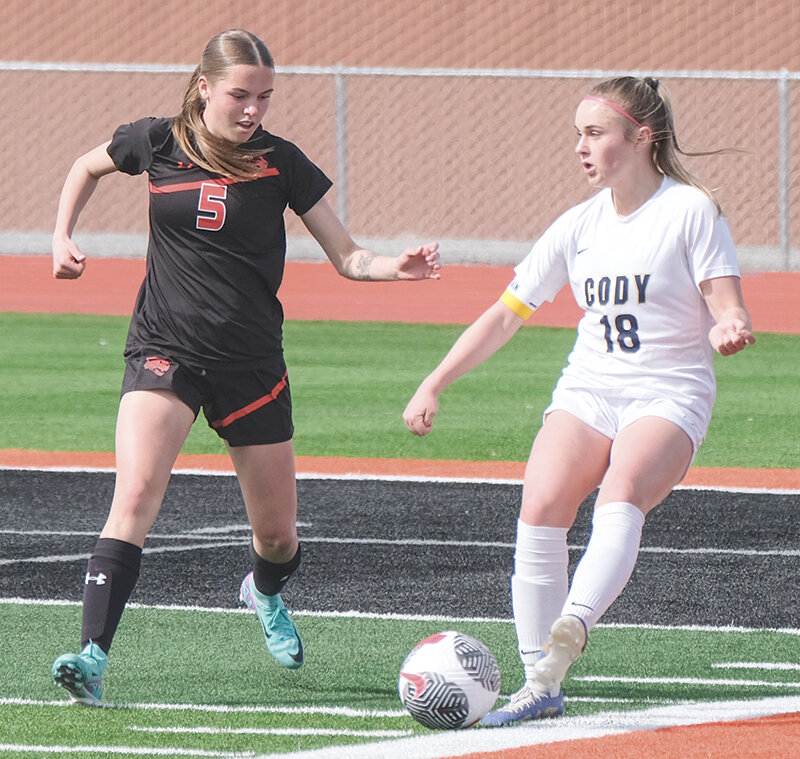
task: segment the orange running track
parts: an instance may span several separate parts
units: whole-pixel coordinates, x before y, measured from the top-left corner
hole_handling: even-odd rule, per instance
[[[426,323],[468,324],[497,299],[512,277],[512,267],[468,266],[444,266],[440,281],[376,283],[353,282],[338,276],[330,264],[288,262],[280,295],[287,319],[312,320],[392,321]],[[144,261],[139,259],[91,259],[82,278],[74,281],[52,279],[50,258],[42,256],[0,256],[0,311],[130,315],[144,272]],[[769,272],[744,276],[741,282],[756,332],[800,333],[800,272],[782,273]],[[551,304],[546,304],[527,322],[531,325],[574,327],[581,313],[566,288]]]

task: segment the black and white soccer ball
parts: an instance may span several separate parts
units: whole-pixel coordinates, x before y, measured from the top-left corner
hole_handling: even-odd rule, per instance
[[[414,719],[430,729],[457,729],[469,727],[484,717],[495,704],[500,688],[500,673],[495,657],[483,643],[465,634],[454,631],[444,631],[422,640],[409,654],[402,665],[398,681],[400,700]]]

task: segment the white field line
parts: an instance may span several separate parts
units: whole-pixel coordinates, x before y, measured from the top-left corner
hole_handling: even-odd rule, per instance
[[[757,718],[779,714],[800,712],[800,695],[751,701],[704,702],[683,703],[638,711],[617,713],[609,712],[586,716],[537,721],[536,726],[506,727],[501,730],[479,729],[435,733],[387,742],[376,742],[365,745],[335,747],[284,754],[261,755],[258,759],[397,759],[431,759],[450,758],[481,751],[490,752],[562,741],[575,741],[638,731]]]
[[[729,669],[752,669],[770,671],[800,671],[800,664],[794,663],[742,662],[722,662],[711,664],[712,668]]]
[[[246,545],[246,538],[237,538],[226,540],[209,540],[205,542],[169,546],[149,547],[145,548],[143,554],[179,553],[203,549],[232,547]],[[90,558],[91,552],[61,555],[23,557],[12,559],[0,559],[0,566],[27,563],[36,563],[40,564],[64,562],[86,561]]]
[[[97,708],[137,709],[146,711],[177,712],[198,712],[210,714],[220,713],[229,714],[246,714],[317,715],[361,719],[385,719],[404,718],[408,716],[405,709],[381,710],[356,709],[349,707],[323,706],[306,707],[250,706],[238,706],[199,704],[182,704],[119,702],[108,702],[104,701]],[[74,707],[71,701],[63,699],[51,700],[47,701],[43,700],[16,698],[0,698],[0,706]],[[642,699],[597,697],[567,697],[564,701],[574,703],[619,704],[640,703]],[[674,700],[657,700],[652,703],[665,704],[680,703]]]
[[[214,527],[206,526],[182,533],[164,533],[152,532],[148,533],[148,539],[193,539],[231,537],[230,533],[246,532],[245,537],[249,537],[252,527],[246,523],[241,523]],[[98,536],[98,530],[55,530],[0,528],[0,535],[19,535],[27,537],[71,537]],[[313,525],[307,522],[297,522],[296,527],[301,528],[307,528]]]
[[[162,756],[212,757],[216,759],[238,759],[255,756],[255,752],[250,751],[240,752],[226,752],[195,749],[112,746],[56,746],[9,744],[0,743],[0,754],[7,753],[29,753],[41,757],[50,754],[62,755],[73,754],[84,757],[88,754],[110,754],[133,755],[149,757]]]
[[[149,536],[149,540],[180,541],[206,541],[178,545],[146,546],[144,554],[178,553],[201,549],[234,547],[247,540],[250,528],[243,524],[218,528],[170,534],[154,533]],[[472,541],[413,538],[396,539],[301,535],[301,540],[306,543],[411,547],[446,547],[513,550],[515,543],[504,541]],[[800,549],[777,549],[767,550],[723,548],[719,547],[677,548],[650,546],[641,546],[640,554],[665,554],[691,556],[774,557],[784,558],[800,556]],[[27,563],[68,563],[88,560],[91,554],[82,552],[59,555],[50,554],[9,559],[0,559],[0,566]],[[6,529],[0,529],[0,535],[16,535],[24,537],[80,537],[97,534],[84,532]],[[585,544],[570,544],[568,550],[583,551]],[[312,527],[310,523],[301,523],[298,527]],[[246,534],[237,538],[239,532]]]
[[[150,733],[183,734],[232,735],[248,734],[253,735],[302,736],[345,737],[380,738],[395,738],[413,735],[413,730],[362,730],[323,728],[268,728],[242,727],[222,728],[205,726],[185,727],[180,726],[172,727],[149,727],[129,726],[127,730]]]
[[[425,615],[390,613],[372,613],[353,610],[342,611],[293,610],[291,615],[327,618],[361,619],[435,622],[445,624],[470,623],[513,623],[512,618],[455,616],[447,615]],[[717,633],[759,633],[770,632],[800,636],[800,628],[750,628],[737,626],[669,625],[606,623],[598,623],[594,629],[631,629]],[[134,609],[193,612],[219,614],[253,614],[249,609],[241,608],[204,607],[183,605],[154,605],[131,603],[126,608]],[[0,604],[47,606],[82,606],[80,601],[10,597],[0,597]]]
[[[149,711],[172,712],[198,712],[212,714],[245,714],[318,715],[362,719],[366,718],[385,719],[406,717],[408,713],[404,709],[382,710],[355,709],[348,707],[320,706],[309,707],[247,706],[236,706],[201,704],[139,703],[135,702],[107,702],[103,701],[97,708],[135,709]],[[17,698],[0,698],[0,706],[18,706],[63,707],[75,708],[71,701],[63,699],[49,701]]]
[[[650,684],[675,685],[693,685],[717,687],[734,687],[738,688],[757,687],[788,688],[800,689],[800,681],[794,682],[767,681],[763,680],[733,679],[695,678],[661,677],[635,677],[613,676],[580,676],[572,679],[579,681],[599,683]]]
[[[296,476],[298,480],[347,480],[358,481],[367,480],[407,482],[423,482],[481,484],[522,485],[522,478],[446,477],[395,474],[391,475],[374,475],[359,473],[332,474],[321,472],[298,472]],[[800,489],[731,487],[720,486],[678,485],[673,489],[755,494],[800,494]],[[30,466],[0,465],[0,470],[11,470],[61,472],[112,473],[116,470],[112,467],[56,466]],[[188,468],[173,469],[175,475],[225,476],[234,477],[235,473],[228,470],[215,470]]]

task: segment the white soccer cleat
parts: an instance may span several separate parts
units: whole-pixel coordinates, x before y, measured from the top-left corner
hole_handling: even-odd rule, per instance
[[[544,656],[534,665],[532,682],[537,686],[537,690],[547,693],[559,692],[562,682],[569,668],[582,654],[586,646],[588,634],[585,624],[582,619],[573,615],[564,615],[556,620],[553,624]]]
[[[513,694],[508,704],[492,712],[482,719],[481,724],[485,726],[507,726],[522,723],[527,721],[558,717],[562,715],[564,710],[564,695],[560,692],[554,696],[547,694],[537,693],[531,690],[530,686],[526,683],[517,693]]]

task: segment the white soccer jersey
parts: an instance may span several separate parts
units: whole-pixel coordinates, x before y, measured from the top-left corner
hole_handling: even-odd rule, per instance
[[[527,316],[545,301],[551,301],[564,284],[570,283],[575,299],[585,312],[579,324],[576,341],[558,387],[594,389],[621,398],[670,398],[682,404],[705,407],[701,416],[709,416],[716,390],[708,332],[714,323],[699,289],[699,283],[710,278],[739,275],[734,245],[727,225],[705,193],[666,177],[658,191],[629,217],[618,217],[608,188],[563,214],[553,223],[515,270],[515,277],[502,297],[505,303]]]

